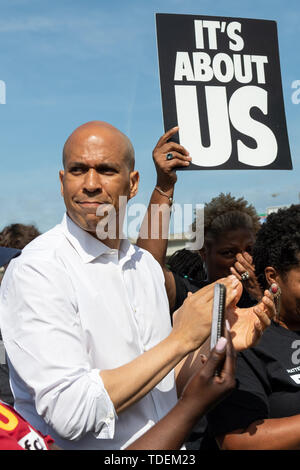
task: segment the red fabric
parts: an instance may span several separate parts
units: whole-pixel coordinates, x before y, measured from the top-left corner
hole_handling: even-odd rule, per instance
[[[49,445],[55,441],[49,436],[44,436],[34,428],[25,420],[10,406],[0,402],[0,450],[49,450]]]

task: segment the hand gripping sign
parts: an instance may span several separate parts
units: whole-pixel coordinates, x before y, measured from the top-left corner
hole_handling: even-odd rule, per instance
[[[164,124],[165,130],[179,125],[179,141],[189,152],[192,158],[192,164],[183,170],[214,169],[292,169],[283,98],[279,57],[276,21],[169,14],[156,14],[156,22],[159,64]]]

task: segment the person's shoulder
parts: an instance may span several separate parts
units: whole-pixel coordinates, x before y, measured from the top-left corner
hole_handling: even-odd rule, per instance
[[[18,274],[28,270],[33,271],[37,270],[41,272],[45,269],[48,273],[53,268],[57,267],[58,268],[64,264],[61,261],[67,248],[67,241],[59,225],[58,225],[37,237],[24,247],[20,255],[12,260],[11,261],[4,276],[6,279],[17,276]]]
[[[49,288],[53,289],[54,285],[61,287],[63,285],[66,290],[71,286],[70,273],[66,265],[66,260],[70,248],[67,240],[59,226],[57,226],[52,229],[39,236],[27,245],[19,256],[11,260],[4,274],[1,285],[1,298],[12,299],[16,295],[20,295],[20,299],[24,292],[31,288]]]
[[[59,224],[48,231],[40,235],[25,246],[20,255],[16,260],[16,265],[21,265],[28,262],[33,259],[44,260],[53,260],[56,256],[56,254],[63,252],[66,239]]]

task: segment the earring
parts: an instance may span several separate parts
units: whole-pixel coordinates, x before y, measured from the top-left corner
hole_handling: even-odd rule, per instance
[[[275,283],[272,283],[270,289],[269,289],[270,291],[273,295],[275,305],[276,315],[276,319],[279,320],[280,313],[281,289],[279,285]]]

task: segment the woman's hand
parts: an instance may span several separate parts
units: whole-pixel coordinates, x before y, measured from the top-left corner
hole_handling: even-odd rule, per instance
[[[235,377],[236,355],[229,330],[226,328],[224,337],[220,338],[215,348],[210,353],[207,359],[203,357],[204,364],[192,377],[186,386],[181,397],[182,404],[190,408],[193,413],[197,416],[208,412],[211,408],[215,406],[231,392],[235,386]]]
[[[226,316],[229,322],[232,335],[232,339],[234,347],[238,351],[254,346],[259,340],[263,332],[270,324],[275,315],[275,306],[272,294],[267,290],[265,290],[262,300],[256,305],[252,307],[243,309],[236,307],[236,298],[227,309]]]
[[[172,335],[176,336],[179,344],[184,345],[186,354],[195,350],[202,345],[209,335],[211,330],[211,325],[214,294],[214,287],[216,283],[212,283],[194,293],[189,293],[183,304],[173,315],[173,326]],[[226,308],[230,305],[235,305],[239,298],[242,287],[237,279],[233,276],[229,276],[216,281],[225,285],[226,289]],[[240,293],[236,290],[240,284]]]
[[[173,187],[177,181],[176,168],[181,166],[182,167],[189,166],[191,159],[188,152],[184,147],[177,143],[169,140],[169,139],[178,132],[179,128],[176,126],[165,133],[158,141],[152,153],[157,175],[157,185],[162,191],[167,191]],[[171,153],[173,158],[169,160],[167,159],[167,155]]]
[[[231,273],[236,276],[238,280],[242,282],[244,287],[251,296],[258,301],[260,301],[262,297],[262,291],[256,278],[255,273],[255,268],[253,264],[253,260],[250,254],[246,252],[236,254],[236,261],[233,267],[230,268]],[[249,278],[243,281],[242,275],[246,274],[248,273]]]

